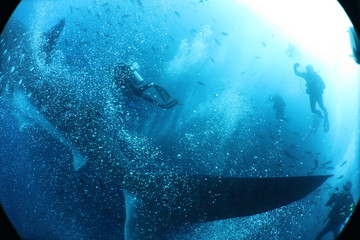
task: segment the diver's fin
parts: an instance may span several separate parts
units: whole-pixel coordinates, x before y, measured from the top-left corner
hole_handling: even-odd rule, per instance
[[[189,224],[251,215],[266,212],[301,199],[319,187],[330,175],[314,176],[271,178],[242,178],[198,175],[164,175],[136,174],[126,178],[125,188],[126,220],[125,226],[126,240],[158,239],[161,234],[173,228]]]
[[[156,91],[163,101],[166,102],[169,100],[171,96],[170,95],[165,89],[157,85],[154,85],[154,87]]]
[[[155,104],[158,106],[164,109],[169,109],[175,106],[179,103],[178,100],[176,100],[176,99],[166,104]]]
[[[324,132],[329,132],[329,122],[328,117],[325,117],[324,120]]]

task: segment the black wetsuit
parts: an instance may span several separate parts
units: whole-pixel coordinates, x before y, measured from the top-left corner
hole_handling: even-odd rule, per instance
[[[128,105],[135,95],[136,96],[145,100],[153,104],[162,108],[167,109],[171,108],[178,104],[178,102],[176,99],[169,102],[170,96],[165,89],[157,85],[152,83],[146,84],[141,86],[135,77],[133,72],[130,67],[124,64],[120,64],[114,68],[114,82],[117,89],[120,89],[123,95],[126,99],[125,101]],[[150,88],[154,88],[160,97],[165,103],[160,103],[149,95],[144,92]]]
[[[325,84],[319,74],[315,72],[312,68],[312,67],[305,72],[300,72],[296,69],[299,65],[300,64],[296,63],[293,68],[296,75],[305,79],[306,83],[306,92],[309,96],[311,112],[316,114],[321,117],[324,118],[324,131],[327,132],[329,131],[329,126],[328,113],[326,107],[324,106],[323,99],[323,93],[325,88]],[[322,112],[316,108],[316,104],[317,102],[319,106],[322,111]]]
[[[319,115],[319,116],[323,117],[321,113],[317,108],[316,110],[316,104],[317,102],[319,106],[324,113],[324,117],[327,117],[327,110],[323,102],[323,94],[325,87],[325,85],[322,79],[319,74],[312,70],[312,71],[301,72],[297,71],[298,64],[294,64],[294,71],[296,75],[303,78],[306,82],[306,93],[309,94],[310,103],[310,107],[312,112]]]
[[[274,102],[273,108],[276,112],[276,119],[280,120],[284,120],[285,104],[285,103],[282,97],[278,95],[276,95],[274,96],[269,98],[269,102],[270,101]]]
[[[354,200],[350,192],[348,190],[347,192],[343,191],[341,192],[332,194],[326,205],[328,206],[332,206],[332,208],[328,214],[328,222],[325,227],[318,235],[315,240],[319,240],[329,232],[333,232],[334,236],[334,238],[336,238],[340,231],[342,224],[344,224],[345,220],[351,215],[352,209],[354,206]]]

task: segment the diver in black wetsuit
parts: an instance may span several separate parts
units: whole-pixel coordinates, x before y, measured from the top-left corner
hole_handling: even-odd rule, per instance
[[[314,71],[313,66],[311,65],[307,65],[306,67],[306,71],[304,72],[299,72],[297,68],[299,67],[299,63],[295,63],[293,67],[294,71],[296,75],[302,78],[306,81],[306,92],[309,96],[310,101],[310,105],[312,113],[316,114],[322,118],[324,118],[324,131],[329,131],[328,114],[326,107],[324,106],[323,99],[323,94],[325,87],[325,85],[322,79],[318,73]],[[318,109],[316,108],[316,104],[317,102],[319,106],[322,111],[322,112]]]
[[[283,99],[279,94],[280,93],[275,93],[274,96],[269,96],[269,101],[270,101],[274,103],[273,108],[276,112],[276,119],[277,119],[281,121],[285,120],[284,119],[285,105],[285,103]]]
[[[332,207],[328,214],[327,220],[328,221],[325,227],[317,236],[315,240],[319,240],[329,232],[333,232],[335,238],[337,237],[340,231],[342,226],[346,220],[351,214],[355,207],[355,203],[350,191],[352,186],[351,182],[347,182],[343,187],[343,191],[339,192],[333,193],[326,204],[326,206]]]
[[[121,63],[114,67],[113,77],[115,86],[122,92],[123,96],[127,99],[125,104],[129,104],[134,96],[141,98],[155,105],[164,109],[168,109],[174,107],[179,103],[176,99],[169,101],[171,97],[167,91],[162,87],[152,83],[141,85],[143,81],[142,77],[139,75],[134,67]],[[155,88],[156,96],[152,96],[145,91],[151,88]],[[160,99],[156,98],[160,96]]]

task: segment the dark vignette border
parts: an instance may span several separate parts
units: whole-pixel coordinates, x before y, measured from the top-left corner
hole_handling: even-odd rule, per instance
[[[360,205],[358,204],[351,218],[341,233],[337,238],[337,240],[345,240],[360,239]],[[337,0],[342,6],[349,17],[354,26],[354,28],[358,36],[360,36],[360,0]],[[21,239],[13,227],[11,223],[0,205],[0,238],[3,239],[19,240]],[[5,1],[1,1],[0,6],[0,34],[5,26],[8,20],[18,4],[19,4],[20,0],[9,0]],[[326,6],[323,7],[326,8]]]

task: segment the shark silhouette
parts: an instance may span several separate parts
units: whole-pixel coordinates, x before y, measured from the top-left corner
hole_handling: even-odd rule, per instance
[[[4,97],[11,101],[14,110],[20,118],[39,126],[56,139],[72,152],[74,170],[78,170],[87,164],[93,166],[122,187],[125,198],[126,219],[124,232],[126,240],[156,239],[165,232],[184,225],[218,220],[252,215],[272,210],[291,203],[304,197],[320,186],[330,176],[312,176],[265,178],[249,178],[175,173],[171,171],[155,172],[134,170],[129,163],[128,144],[116,134],[117,124],[112,122],[108,117],[101,102],[91,102],[85,101],[74,92],[63,90],[72,88],[55,76],[44,75],[39,69],[28,69],[32,60],[28,58],[13,58],[12,63],[4,63],[5,77],[11,79],[15,71],[10,67],[15,63],[20,67],[15,70],[27,76],[21,83],[9,79],[5,87],[9,90],[2,91]],[[65,21],[63,20],[48,32],[52,39],[43,49],[50,53],[54,48]],[[12,39],[14,35],[26,37],[27,35],[17,31],[26,27],[14,27],[21,23],[9,22],[3,33],[5,39]],[[29,46],[27,39],[21,39],[24,53]]]
[[[64,18],[61,20],[44,34],[43,38],[44,44],[43,42],[42,48],[45,54],[45,63],[47,64],[51,63],[52,59],[52,55],[57,43],[62,31],[63,31],[65,24],[65,20]]]

